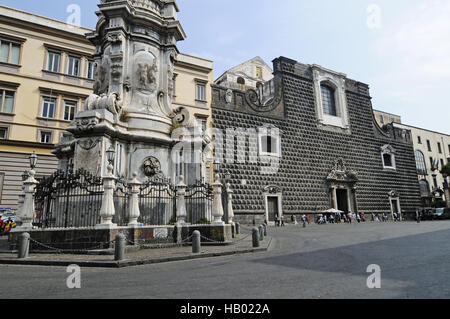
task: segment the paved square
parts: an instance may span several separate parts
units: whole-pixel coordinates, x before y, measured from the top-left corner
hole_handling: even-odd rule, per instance
[[[275,239],[269,252],[154,265],[133,267],[122,269],[82,269],[81,280],[82,288],[71,290],[66,287],[66,280],[69,275],[64,267],[0,266],[2,277],[0,294],[1,298],[148,298],[340,298],[450,298],[450,273],[447,268],[450,263],[450,221],[414,223],[378,223],[327,225],[322,226],[312,225],[304,229],[299,226],[288,226],[284,228],[270,228],[269,232]],[[369,289],[366,284],[369,275],[366,271],[369,264],[378,264],[381,268],[381,289]]]

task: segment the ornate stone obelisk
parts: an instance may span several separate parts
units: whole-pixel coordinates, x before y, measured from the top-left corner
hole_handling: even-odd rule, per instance
[[[93,94],[86,99],[83,112],[78,113],[73,123],[68,129],[76,139],[69,144],[61,145],[55,152],[61,159],[73,157],[75,169],[83,167],[95,175],[106,175],[108,163],[104,160],[106,151],[112,147],[115,151],[114,176],[132,179],[132,173],[137,172],[139,181],[158,174],[172,178],[174,169],[171,157],[171,149],[175,141],[171,137],[174,124],[186,124],[190,122],[189,113],[182,109],[173,109],[172,104],[174,81],[174,63],[178,55],[177,42],[186,38],[185,34],[177,17],[178,7],[175,0],[102,0],[97,13],[99,18],[95,32],[86,36],[96,47],[94,58],[97,68]]]

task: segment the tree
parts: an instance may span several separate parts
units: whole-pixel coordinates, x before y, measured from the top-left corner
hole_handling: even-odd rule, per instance
[[[448,163],[442,167],[442,168],[440,172],[444,177],[446,177],[450,176],[450,162]]]

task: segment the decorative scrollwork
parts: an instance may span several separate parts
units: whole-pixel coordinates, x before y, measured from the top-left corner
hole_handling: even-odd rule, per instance
[[[246,91],[245,96],[247,102],[252,109],[257,112],[262,112],[266,113],[275,110],[279,106],[282,101],[282,97],[281,78],[275,77],[273,81],[275,89],[274,88],[274,93],[273,97],[263,102],[261,96],[256,90],[252,89]]]

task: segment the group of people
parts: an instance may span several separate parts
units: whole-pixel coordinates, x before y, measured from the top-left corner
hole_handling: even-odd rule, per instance
[[[346,214],[342,212],[343,213],[339,212],[335,213],[319,214],[317,218],[317,224],[321,225],[324,224],[331,224],[342,223],[342,222],[351,224],[353,222],[358,223],[365,222],[366,220],[365,214],[364,212],[358,213],[354,213],[350,212]]]

